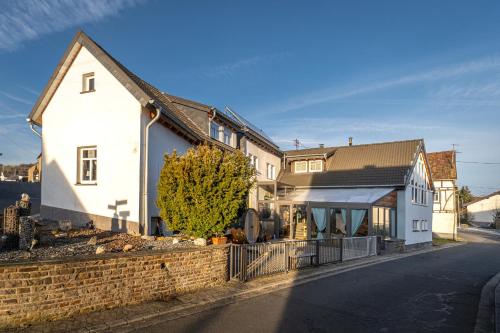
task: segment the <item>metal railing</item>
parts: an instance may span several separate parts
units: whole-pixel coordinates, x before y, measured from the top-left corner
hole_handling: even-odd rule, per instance
[[[365,257],[372,256],[377,254],[377,243],[376,236],[362,237],[339,238],[310,240],[284,241],[267,243],[245,244],[240,245],[236,244],[231,244],[230,249],[230,261],[229,265],[230,271],[230,279],[238,279],[244,281],[258,277],[278,273],[283,273],[288,271],[305,267],[338,262]]]

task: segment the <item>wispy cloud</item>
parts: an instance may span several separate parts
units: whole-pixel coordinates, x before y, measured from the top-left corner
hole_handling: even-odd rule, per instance
[[[20,85],[17,86],[24,90],[34,95],[35,96],[39,96],[40,94],[40,92],[28,87]]]
[[[476,82],[465,84],[447,84],[441,87],[433,94],[434,98],[447,100],[451,99],[454,100],[459,99],[468,100],[495,101],[499,101],[500,95],[500,83],[495,81],[491,82]]]
[[[363,94],[385,90],[402,86],[420,83],[437,81],[482,72],[496,68],[500,68],[500,57],[486,57],[478,60],[441,67],[426,71],[410,74],[395,78],[369,83],[365,85],[351,87],[343,89],[338,87],[330,87],[300,95],[270,106],[262,108],[264,113],[281,113],[304,108],[324,103],[348,98]]]
[[[30,105],[30,106],[34,104],[33,101],[28,100],[24,98],[2,91],[0,91],[0,94],[12,100],[23,104]]]
[[[24,118],[27,116],[24,114],[19,113],[15,113],[13,114],[0,114],[0,120],[11,119],[19,119]]]
[[[205,71],[204,72],[205,75],[212,78],[219,77],[228,77],[232,76],[237,72],[241,70],[251,68],[261,63],[269,62],[285,57],[288,53],[275,53],[277,54],[260,55],[237,60],[232,62],[216,66]]]
[[[106,17],[116,15],[125,9],[144,1],[138,0],[88,0],[84,1],[76,0],[19,0],[17,1],[5,1],[0,4],[0,51],[11,51],[16,49],[25,41],[38,38],[43,35],[62,30],[90,22],[96,22],[101,20]]]

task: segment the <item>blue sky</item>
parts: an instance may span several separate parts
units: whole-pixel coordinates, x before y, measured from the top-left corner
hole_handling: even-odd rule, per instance
[[[447,150],[458,143],[458,161],[500,163],[500,1],[296,1],[161,1],[157,0],[17,1],[0,0],[0,153],[0,163],[32,162],[40,149],[39,141],[26,126],[25,119],[76,31],[82,29],[130,69],[162,90],[222,108],[227,104],[263,129],[284,149],[292,148],[292,140],[298,138],[305,147],[346,144],[350,135],[358,143],[424,138],[427,151]],[[459,163],[459,184],[468,184],[476,195],[500,190],[500,164]]]

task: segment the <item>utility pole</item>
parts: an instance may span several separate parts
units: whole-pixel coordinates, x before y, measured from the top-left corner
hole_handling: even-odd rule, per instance
[[[457,234],[458,228],[460,228],[460,222],[461,224],[460,217],[460,204],[459,197],[456,184],[453,183],[453,196],[455,201],[454,208],[455,212],[454,221],[453,240],[457,240],[458,239]],[[452,163],[456,171],[456,156],[457,152],[456,147],[460,145],[458,144],[453,143],[452,146]],[[458,179],[458,175],[457,173],[457,177]]]
[[[293,140],[293,144],[294,144],[296,150],[298,150],[300,146],[300,142],[297,138]]]

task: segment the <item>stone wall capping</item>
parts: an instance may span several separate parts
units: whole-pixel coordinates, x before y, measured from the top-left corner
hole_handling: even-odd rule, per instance
[[[95,265],[101,265],[105,264],[107,259],[126,258],[128,263],[129,258],[152,257],[157,257],[158,255],[176,253],[178,258],[182,258],[185,253],[211,251],[214,249],[223,249],[228,248],[231,244],[223,244],[221,245],[212,245],[205,247],[182,248],[164,249],[147,251],[125,252],[109,252],[99,255],[94,255],[72,256],[49,259],[24,259],[13,262],[0,262],[0,274],[4,268],[5,269],[16,266],[21,266],[25,268],[27,264],[32,264],[38,267],[34,270],[40,270],[40,265],[47,264],[69,264],[80,261],[95,261]],[[158,258],[157,260],[161,261],[162,259]]]

